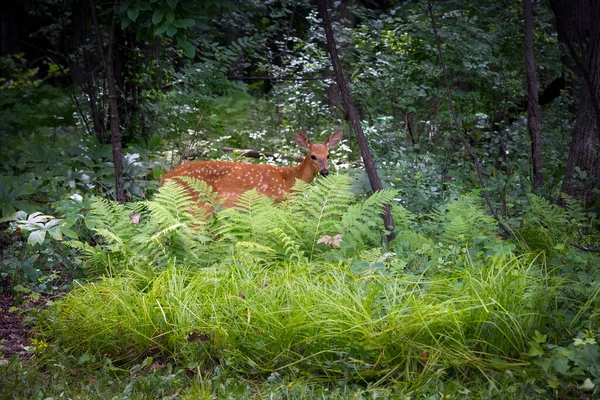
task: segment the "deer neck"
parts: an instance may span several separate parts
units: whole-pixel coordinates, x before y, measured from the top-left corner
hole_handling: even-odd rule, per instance
[[[317,172],[311,168],[311,163],[308,156],[302,161],[302,163],[295,168],[294,174],[296,179],[299,179],[307,183],[311,183],[315,177]]]

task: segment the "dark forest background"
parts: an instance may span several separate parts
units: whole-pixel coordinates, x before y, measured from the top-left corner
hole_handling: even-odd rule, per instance
[[[600,3],[585,0],[377,1],[235,1],[149,0],[105,1],[25,0],[6,3],[0,11],[0,284],[31,345],[26,352],[0,350],[0,374],[16,397],[48,397],[64,391],[75,398],[102,396],[276,397],[421,396],[462,398],[471,391],[481,397],[593,398],[600,384],[598,230],[600,171]],[[199,229],[185,191],[169,184],[159,189],[161,175],[185,161],[213,159],[295,165],[294,131],[301,130],[318,142],[343,127],[343,143],[330,151],[333,176],[301,189],[306,195],[287,206],[249,195],[238,209],[220,211]],[[196,303],[184,296],[167,306],[168,281],[216,294]],[[247,324],[205,315],[169,315],[168,309],[223,309],[223,315],[246,314]],[[316,328],[307,332],[295,311],[311,309]],[[132,320],[154,289],[158,308]],[[67,327],[77,326],[93,339],[78,343]],[[103,293],[113,293],[116,304],[129,304],[127,313],[107,300]],[[268,318],[283,312],[282,331]],[[221,279],[230,286],[207,288],[206,283]],[[72,376],[57,372],[56,365],[66,365]],[[339,57],[341,70],[335,70],[332,58]],[[320,305],[310,303],[327,291]],[[329,29],[338,46],[325,38]],[[104,307],[114,314],[97,317]],[[350,309],[365,311],[359,319]],[[128,332],[118,345],[121,328]]]

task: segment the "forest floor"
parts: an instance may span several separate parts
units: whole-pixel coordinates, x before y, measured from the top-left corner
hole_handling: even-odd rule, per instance
[[[0,292],[0,361],[9,359],[17,354],[21,359],[30,358],[31,354],[28,350],[30,333],[32,329],[23,324],[23,317],[22,313],[9,311],[10,308],[14,306],[14,298],[8,293]]]

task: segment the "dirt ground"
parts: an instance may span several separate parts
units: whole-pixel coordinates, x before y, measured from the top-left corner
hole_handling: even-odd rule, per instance
[[[29,344],[29,336],[31,328],[23,326],[22,321],[22,316],[17,312],[9,312],[9,310],[14,304],[14,299],[9,293],[0,292],[0,360],[5,359],[9,359],[17,354],[22,358],[30,358],[30,353],[25,349]]]

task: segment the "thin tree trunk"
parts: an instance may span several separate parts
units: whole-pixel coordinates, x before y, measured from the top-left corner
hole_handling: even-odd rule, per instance
[[[533,169],[533,181],[535,189],[543,188],[544,183],[542,150],[541,135],[539,124],[538,101],[538,83],[536,73],[536,66],[534,54],[532,0],[523,0],[524,34],[524,42],[525,66],[527,79],[528,97],[527,114],[528,112],[528,128],[531,141],[531,149]]]
[[[96,89],[94,83],[93,77],[95,70],[90,53],[86,46],[88,42],[88,15],[87,10],[89,6],[88,2],[84,0],[78,0],[73,2],[72,24],[75,35],[75,46],[82,49],[83,64],[73,63],[72,69],[73,73],[73,83],[76,85],[81,85],[83,91],[87,94],[89,101],[89,107],[93,125],[93,134],[98,138],[101,143],[104,143],[106,139],[105,135],[106,129],[104,122],[104,117],[96,102]]]
[[[86,92],[89,98],[89,103],[92,121],[93,122],[94,132],[100,143],[105,143],[106,139],[106,127],[104,122],[105,118],[102,109],[98,107],[96,94],[96,90],[93,77],[95,73],[89,52],[85,48],[83,51],[84,62],[86,77],[86,85],[87,89]]]
[[[112,17],[109,36],[109,41],[105,55],[102,37],[97,17],[96,8],[94,0],[90,0],[91,12],[92,19],[96,32],[98,49],[101,56],[107,79],[107,83],[109,95],[110,124],[112,149],[115,172],[115,184],[116,198],[118,202],[124,204],[126,200],[123,181],[123,171],[122,136],[120,126],[114,70],[113,64],[114,34],[116,29],[117,15],[117,7],[120,0],[115,0],[113,6]]]
[[[327,49],[330,55],[335,76],[338,85],[340,89],[344,106],[356,135],[368,178],[371,186],[374,191],[379,191],[383,189],[381,182],[376,169],[375,164],[369,150],[366,138],[362,129],[357,109],[352,99],[347,82],[344,75],[337,51],[337,45],[333,33],[332,25],[327,6],[327,0],[317,0],[316,2],[319,13],[323,21],[327,42]],[[386,205],[383,217],[384,225],[388,233],[388,240],[393,240],[395,236],[394,229],[394,222],[391,213],[391,207]]]

